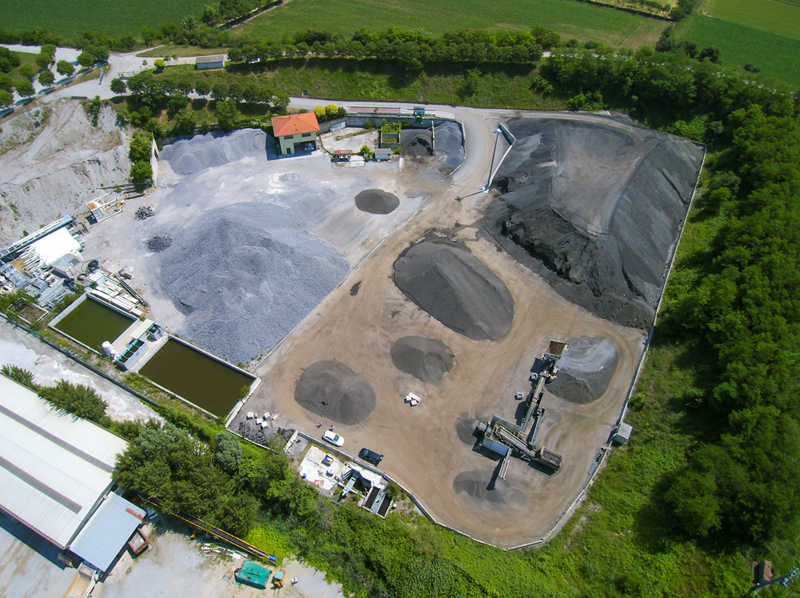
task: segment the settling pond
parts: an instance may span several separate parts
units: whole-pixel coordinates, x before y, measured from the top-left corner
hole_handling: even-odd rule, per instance
[[[242,396],[244,387],[249,389],[255,377],[213,358],[173,337],[171,337],[141,368],[139,372],[163,388],[215,415],[221,417],[226,416]]]
[[[135,322],[135,318],[114,309],[87,295],[79,304],[51,326],[61,333],[98,352],[102,352],[102,343],[108,341],[112,343],[128,328]]]

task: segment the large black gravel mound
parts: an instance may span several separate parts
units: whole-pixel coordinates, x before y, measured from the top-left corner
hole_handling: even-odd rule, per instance
[[[474,340],[496,340],[507,334],[510,329],[514,313],[514,301],[504,283],[462,244],[439,239],[430,239],[412,246],[402,253],[394,265],[394,280],[400,290],[420,307],[448,327]]]
[[[355,202],[358,209],[364,212],[381,215],[391,213],[399,206],[400,202],[398,198],[394,194],[378,189],[367,189],[357,194],[355,198]]]
[[[513,255],[544,276],[558,293],[599,316],[625,325],[645,328],[650,326],[665,278],[667,267],[702,164],[703,149],[681,138],[636,127],[613,119],[587,120],[549,119],[516,119],[507,124],[517,141],[495,178],[494,185],[503,193],[486,212],[485,225]]]
[[[444,374],[452,369],[454,364],[454,355],[451,349],[441,341],[418,336],[409,336],[400,339],[394,343],[390,351],[391,356],[394,366],[402,371],[410,374],[423,381],[431,383],[438,384]]]
[[[313,364],[304,371],[297,383],[295,391],[295,400],[303,407],[316,414],[341,424],[352,425],[360,422],[367,418],[374,408],[376,403],[375,393],[370,384],[344,364],[336,361],[324,361]]]

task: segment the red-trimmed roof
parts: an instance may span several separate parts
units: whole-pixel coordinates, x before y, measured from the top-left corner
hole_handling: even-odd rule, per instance
[[[297,134],[317,132],[320,130],[316,116],[313,112],[306,113],[273,117],[272,122],[275,137]]]

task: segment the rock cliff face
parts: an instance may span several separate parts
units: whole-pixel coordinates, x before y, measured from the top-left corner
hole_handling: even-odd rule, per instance
[[[513,255],[544,276],[558,293],[599,316],[627,326],[646,328],[651,324],[667,270],[702,162],[703,149],[686,140],[612,120],[520,119],[509,122],[509,128],[518,140],[495,178],[494,185],[502,194],[488,208],[484,225]]]

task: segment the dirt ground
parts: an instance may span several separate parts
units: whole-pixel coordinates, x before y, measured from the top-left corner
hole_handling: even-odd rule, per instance
[[[508,547],[536,540],[545,535],[580,489],[600,448],[608,439],[643,348],[644,333],[599,319],[560,297],[543,281],[478,232],[476,223],[489,199],[489,194],[468,195],[483,187],[487,176],[497,120],[491,114],[466,111],[458,113],[467,123],[467,159],[449,188],[424,203],[419,211],[401,228],[395,231],[255,369],[264,382],[242,410],[279,409],[304,430],[314,432],[318,417],[299,406],[294,399],[294,386],[305,368],[322,360],[340,360],[368,381],[376,392],[377,404],[368,419],[354,426],[337,425],[335,430],[345,438],[344,450],[352,455],[365,446],[386,456],[380,467],[412,492],[435,519],[486,542]],[[475,450],[469,430],[476,417],[489,418],[495,413],[511,420],[517,407],[513,393],[529,389],[528,374],[535,358],[541,356],[550,339],[566,340],[587,336],[609,339],[619,355],[617,370],[605,394],[591,405],[576,405],[547,394],[543,404],[547,411],[538,443],[564,455],[564,467],[552,476],[513,459],[505,481],[498,481],[494,490],[488,490],[498,462]],[[510,332],[497,342],[475,342],[449,329],[410,302],[392,282],[392,266],[400,252],[431,231],[462,242],[507,284],[517,309]],[[389,352],[394,341],[409,334],[438,339],[454,350],[457,366],[435,387],[394,368]],[[402,401],[409,391],[424,398],[414,409]],[[350,289],[360,281],[359,292],[353,296]]]

